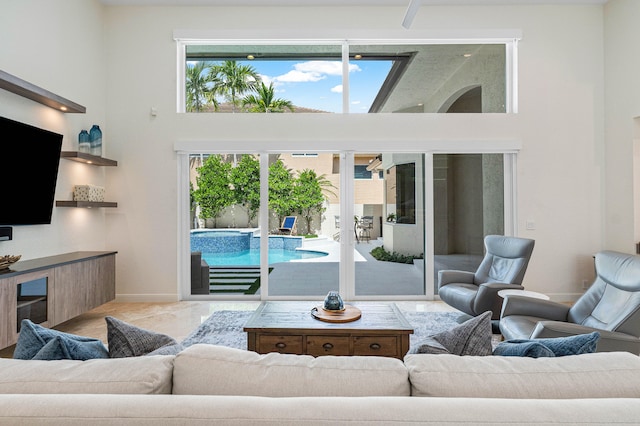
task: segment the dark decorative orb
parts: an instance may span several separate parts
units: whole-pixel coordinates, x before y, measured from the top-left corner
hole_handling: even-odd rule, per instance
[[[329,291],[324,301],[324,309],[327,310],[335,310],[335,311],[344,309],[344,305],[343,301],[341,297],[337,291]]]

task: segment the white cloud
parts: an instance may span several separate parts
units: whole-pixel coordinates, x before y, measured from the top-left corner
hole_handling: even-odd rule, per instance
[[[330,89],[332,93],[342,93],[343,91],[343,85],[337,85]]]
[[[327,77],[317,72],[302,72],[298,70],[292,70],[285,74],[280,76],[274,77],[274,81],[283,82],[316,82],[322,80]]]
[[[306,61],[294,65],[294,70],[290,71],[285,74],[271,78],[274,82],[316,82],[325,79],[327,75],[336,76],[340,76],[342,73],[342,63],[338,61]],[[355,71],[361,71],[358,65],[350,64],[349,67],[350,72]]]
[[[354,105],[358,105],[362,102],[360,101],[352,101],[351,104]]]

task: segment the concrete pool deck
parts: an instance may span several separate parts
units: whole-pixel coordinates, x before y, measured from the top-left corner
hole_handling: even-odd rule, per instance
[[[326,252],[327,256],[309,259],[300,259],[287,262],[274,263],[270,265],[271,272],[268,276],[269,296],[281,297],[325,296],[330,290],[337,290],[339,279],[339,268],[341,244],[329,237],[321,236],[317,238],[303,239],[302,250]],[[413,264],[407,264],[379,261],[371,256],[370,251],[377,246],[382,246],[382,238],[365,242],[356,242],[354,248],[355,272],[355,290],[357,296],[421,296],[425,295],[424,261],[418,261]],[[437,283],[437,271],[444,269],[460,269],[473,271],[482,260],[482,256],[474,255],[443,255],[434,257],[434,272],[433,283]],[[294,236],[278,236],[285,238],[301,238]],[[255,230],[243,229],[239,231],[257,231]]]

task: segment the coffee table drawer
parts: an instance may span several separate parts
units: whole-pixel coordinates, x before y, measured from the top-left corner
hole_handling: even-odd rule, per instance
[[[350,355],[350,337],[346,336],[334,336],[312,335],[306,336],[306,354],[315,356],[330,355]]]
[[[257,338],[257,352],[262,353],[277,352],[281,353],[298,354],[302,353],[303,347],[303,335],[259,335]]]
[[[353,355],[393,356],[397,357],[401,354],[398,354],[398,341],[396,336],[354,336],[354,348]]]

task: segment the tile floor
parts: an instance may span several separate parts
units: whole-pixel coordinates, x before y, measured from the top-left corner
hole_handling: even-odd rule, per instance
[[[259,305],[260,301],[182,301],[167,303],[126,303],[110,302],[55,327],[56,330],[84,336],[98,338],[107,343],[107,333],[105,316],[112,316],[121,320],[142,328],[169,335],[179,341],[183,339],[215,311],[222,310],[254,310]],[[403,310],[430,311],[451,311],[455,309],[440,301],[404,301],[395,303]],[[0,357],[12,357],[14,346],[0,350]]]

